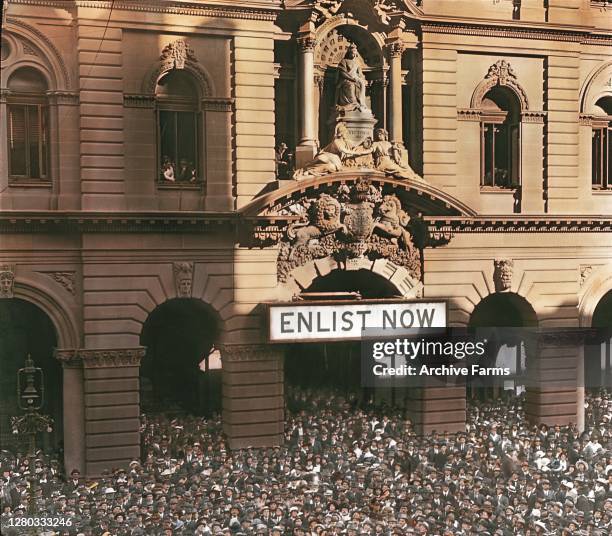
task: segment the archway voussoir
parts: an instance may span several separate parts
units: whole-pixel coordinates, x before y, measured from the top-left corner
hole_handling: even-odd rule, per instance
[[[308,288],[312,282],[317,276],[317,271],[314,262],[308,262],[308,263],[292,271],[291,275],[296,283],[303,288]]]
[[[324,276],[328,274],[332,271],[338,268],[338,264],[336,260],[331,257],[326,257],[326,258],[314,260],[314,264],[319,276]]]

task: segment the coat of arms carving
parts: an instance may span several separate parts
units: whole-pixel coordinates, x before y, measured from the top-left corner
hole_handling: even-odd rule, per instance
[[[309,261],[330,256],[345,263],[353,259],[366,257],[371,260],[385,258],[407,269],[416,280],[421,278],[420,252],[415,242],[421,247],[425,244],[424,228],[419,219],[408,214],[396,194],[390,193],[384,195],[381,188],[373,185],[366,179],[359,179],[350,185],[344,184],[334,186],[327,192],[318,194],[316,198],[305,197],[292,207],[292,212],[301,214],[301,220],[288,226],[285,235],[281,240],[278,261],[278,278],[284,282],[291,271]]]

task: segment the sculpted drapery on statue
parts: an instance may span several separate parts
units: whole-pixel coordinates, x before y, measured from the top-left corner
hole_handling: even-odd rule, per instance
[[[368,138],[358,145],[354,145],[343,122],[336,125],[334,140],[319,152],[311,162],[294,173],[293,178],[299,180],[326,175],[348,169],[363,168],[376,169],[390,175],[406,179],[422,180],[422,178],[413,171],[406,160],[404,149],[398,145],[388,141],[388,135],[386,130],[380,128],[375,130],[375,142]]]
[[[404,150],[399,144],[388,141],[388,134],[386,130],[379,128],[375,130],[375,140],[372,145],[372,148],[375,168],[379,171],[402,178],[409,178],[422,180],[411,168],[406,160]]]
[[[351,141],[348,131],[344,123],[338,123],[335,129],[333,141],[328,145],[318,152],[314,159],[304,167],[296,171],[293,178],[298,180],[308,178],[320,176],[340,171],[344,169],[346,160],[352,158],[371,153],[371,149],[367,149],[361,146],[355,147]]]
[[[355,44],[351,43],[348,48],[345,56],[338,65],[337,70],[336,99],[336,109],[339,111],[351,111],[355,110],[363,112],[368,110],[366,102],[366,79],[360,66],[357,56],[357,48]]]

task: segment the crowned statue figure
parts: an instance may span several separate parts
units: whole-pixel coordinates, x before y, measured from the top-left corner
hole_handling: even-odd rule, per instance
[[[357,46],[352,42],[348,48],[344,57],[340,62],[337,67],[336,99],[335,99],[337,111],[347,112],[354,111],[364,112],[369,111],[366,101],[366,79],[364,75],[358,59]]]

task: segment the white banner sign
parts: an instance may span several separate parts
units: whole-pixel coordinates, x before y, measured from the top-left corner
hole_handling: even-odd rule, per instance
[[[301,303],[269,305],[269,340],[273,342],[311,340],[357,340],[362,338],[365,330],[378,337],[389,337],[405,334],[414,334],[414,328],[446,328],[446,302],[379,302],[375,303],[353,302],[354,303],[306,305]]]

